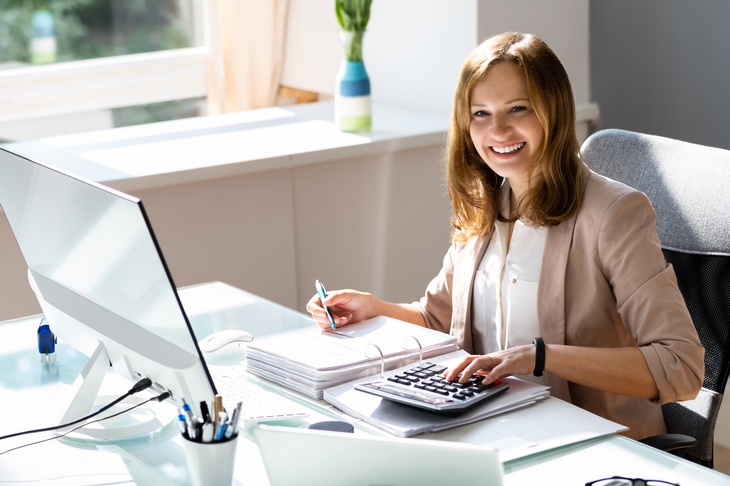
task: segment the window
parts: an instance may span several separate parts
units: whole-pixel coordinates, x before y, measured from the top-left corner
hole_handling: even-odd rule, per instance
[[[266,107],[279,102],[311,101],[313,93],[279,94],[289,0],[244,1],[228,0],[0,0],[0,50],[7,47],[0,64],[0,141],[17,141],[211,113],[221,113]]]
[[[39,64],[63,61],[70,61],[191,47],[200,44],[193,20],[194,6],[192,0],[0,0],[3,9],[0,18],[0,62],[13,62]]]
[[[203,0],[0,0],[0,107],[0,139],[13,140],[77,131],[86,125],[107,128],[200,114],[205,93],[205,51],[202,40]]]

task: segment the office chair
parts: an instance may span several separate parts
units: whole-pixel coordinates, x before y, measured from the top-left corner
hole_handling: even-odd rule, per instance
[[[661,137],[614,129],[598,131],[585,141],[581,149],[583,160],[595,172],[624,183],[645,193],[656,210],[658,232],[665,258],[674,267],[680,289],[706,352],[705,359],[706,372],[702,390],[694,400],[663,405],[662,409],[668,434],[645,439],[646,443],[712,468],[714,431],[730,368],[730,150],[724,150]]]

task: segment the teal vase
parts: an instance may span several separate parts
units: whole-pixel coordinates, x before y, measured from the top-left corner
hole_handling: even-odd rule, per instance
[[[30,46],[31,62],[34,64],[45,64],[57,62],[57,44],[55,32],[54,16],[49,10],[37,10],[32,13],[31,22],[31,28],[32,34]]]
[[[370,80],[362,60],[362,32],[342,32],[346,59],[342,61],[337,74],[335,94],[335,122],[340,131],[355,132],[369,131],[372,126],[371,90]]]

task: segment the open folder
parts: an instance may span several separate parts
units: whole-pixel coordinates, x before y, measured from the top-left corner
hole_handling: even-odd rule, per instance
[[[304,328],[257,339],[246,346],[246,365],[249,372],[299,392],[311,398],[321,399],[325,389],[360,378],[374,375],[423,359],[447,354],[458,350],[455,337],[441,332],[386,317],[377,317],[362,322],[341,327],[335,330],[321,330],[313,323],[311,328]]]
[[[514,377],[502,378],[511,386],[507,391],[497,395],[458,416],[447,416],[419,409],[391,401],[354,389],[353,384],[366,381],[370,378],[364,378],[325,390],[324,399],[341,410],[350,415],[398,437],[409,437],[428,432],[434,432],[474,422],[528,406],[549,397],[549,387],[529,382]],[[429,361],[446,365],[454,364],[468,354],[464,351],[457,351],[430,359]]]

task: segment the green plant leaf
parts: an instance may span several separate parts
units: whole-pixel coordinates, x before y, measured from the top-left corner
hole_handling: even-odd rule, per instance
[[[335,11],[338,22],[342,29],[348,31],[357,31],[364,32],[369,21],[372,0],[335,0]]]

